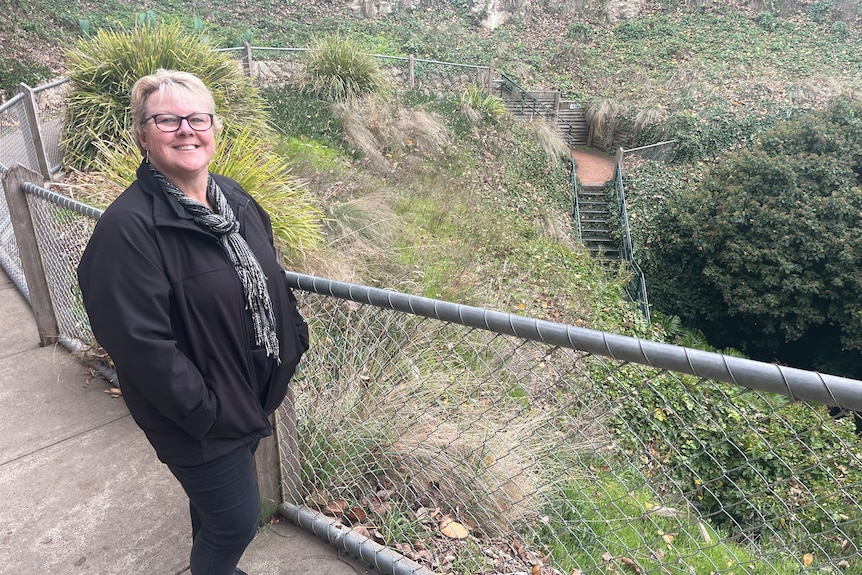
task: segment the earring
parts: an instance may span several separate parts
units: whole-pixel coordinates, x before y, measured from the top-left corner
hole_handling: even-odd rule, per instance
[[[145,160],[148,164],[149,163],[149,149],[145,150]]]

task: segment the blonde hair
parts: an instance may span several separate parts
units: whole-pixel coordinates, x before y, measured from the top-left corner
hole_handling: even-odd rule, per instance
[[[208,109],[202,111],[215,114],[215,102],[212,94],[200,78],[190,73],[174,70],[158,69],[155,73],[142,77],[136,81],[131,90],[131,101],[130,110],[132,122],[132,135],[136,142],[149,117],[146,107],[149,97],[157,91],[169,96],[190,95],[198,98],[205,102]],[[222,127],[221,119],[214,115],[213,122],[213,129],[216,134],[221,131]]]

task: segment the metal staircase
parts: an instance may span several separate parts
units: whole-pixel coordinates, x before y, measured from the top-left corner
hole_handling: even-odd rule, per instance
[[[579,216],[581,240],[586,248],[595,255],[605,259],[620,260],[620,252],[618,242],[611,237],[611,220],[604,185],[600,184],[583,184],[578,191],[577,211]]]
[[[559,91],[539,91],[529,92],[505,75],[501,75],[500,79],[496,83],[496,94],[504,100],[507,110],[513,115],[532,118],[543,117],[550,121],[570,146],[586,145],[589,137],[589,129],[583,108],[575,103],[561,101]],[[600,258],[618,261],[621,257],[619,245],[611,236],[611,219],[603,184],[588,184],[580,186],[573,182],[574,207],[573,214],[578,232],[578,237],[589,251]]]

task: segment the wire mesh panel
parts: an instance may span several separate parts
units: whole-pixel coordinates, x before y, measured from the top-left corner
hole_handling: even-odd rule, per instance
[[[435,94],[444,94],[459,93],[471,86],[489,86],[489,67],[485,66],[466,65],[428,60],[416,59],[414,63],[415,90]]]
[[[303,68],[303,62],[309,49],[289,48],[275,48],[253,47],[254,56],[251,66],[251,77],[255,78],[262,86],[277,85],[283,85],[289,83]]]
[[[733,573],[862,572],[856,543],[862,540],[862,459],[852,417],[833,418],[826,408],[715,381],[603,358],[589,353],[311,293],[299,294],[312,331],[312,347],[295,379],[301,486],[305,503],[438,573]]]
[[[677,140],[671,140],[669,141],[661,142],[647,146],[624,150],[622,152],[622,159],[620,166],[624,173],[649,161],[655,161],[662,162],[668,159],[672,153]]]
[[[67,106],[67,96],[71,86],[71,81],[64,78],[39,87],[34,90],[42,137],[50,170],[52,174],[60,172],[62,161],[62,153],[61,144],[63,123]]]
[[[61,335],[81,342],[86,345],[94,344],[94,340],[78,285],[76,272],[81,256],[94,228],[99,211],[90,207],[33,185],[28,185],[25,189],[32,218]]]
[[[34,146],[31,137],[22,94],[18,94],[0,106],[0,163],[7,167],[13,167],[18,163],[38,172],[38,162]]]

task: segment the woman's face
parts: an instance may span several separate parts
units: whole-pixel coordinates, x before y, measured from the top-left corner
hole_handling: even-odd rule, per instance
[[[158,114],[170,114],[182,116],[209,111],[208,104],[190,93],[181,93],[175,97],[156,90],[146,100],[147,121],[139,136],[139,143],[147,153],[150,163],[170,180],[175,183],[187,180],[207,171],[215,150],[215,135],[212,125],[208,130],[200,131],[193,130],[186,119],[181,121],[179,127],[175,132],[163,132],[156,127],[152,116]]]

